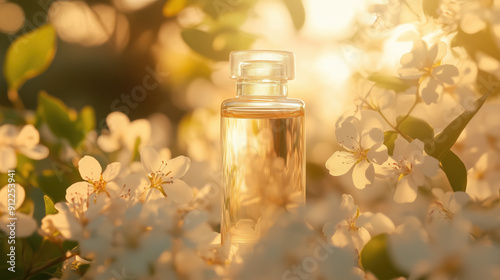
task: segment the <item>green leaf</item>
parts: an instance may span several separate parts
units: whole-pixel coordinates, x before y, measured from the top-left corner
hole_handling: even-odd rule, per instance
[[[95,119],[95,113],[94,109],[90,106],[85,106],[80,112],[77,117],[76,124],[78,129],[82,130],[85,134],[95,129],[96,120]]]
[[[44,195],[45,209],[46,215],[55,214],[58,212],[55,208],[54,203],[50,197],[46,195]]]
[[[131,162],[135,161],[136,160],[140,160],[140,152],[139,150],[141,142],[141,138],[139,137],[137,137],[134,143],[134,146],[131,158]]]
[[[210,17],[215,20],[219,20],[225,17],[230,16],[234,13],[243,13],[244,19],[249,15],[250,9],[260,0],[216,0],[210,1],[196,0],[197,3],[199,3],[204,12]]]
[[[403,117],[401,116],[397,118],[397,126],[400,131],[413,139],[418,139],[425,143],[433,140],[434,134],[434,130],[426,121],[410,116]]]
[[[21,113],[20,115],[20,111],[10,108],[4,107],[0,107],[0,123],[4,124],[8,123],[20,126],[20,125],[24,125],[26,122],[22,115]]]
[[[167,1],[163,7],[162,11],[164,16],[167,17],[171,17],[175,16],[187,6],[188,2],[187,0],[167,0]]]
[[[182,31],[181,36],[188,46],[194,51],[206,57],[220,61],[227,61],[231,51],[247,49],[253,44],[255,37],[251,34],[234,29],[226,29],[211,33],[205,31],[192,28],[188,28]]]
[[[303,26],[305,22],[305,13],[304,6],[302,0],[284,0],[284,2],[291,16],[294,26],[296,30],[300,30]]]
[[[93,109],[87,106],[78,115],[74,110],[70,110],[61,100],[55,97],[51,96],[45,92],[40,92],[38,100],[38,114],[47,124],[50,129],[56,136],[67,139],[73,148],[77,148],[85,138],[86,133],[93,129],[95,126],[95,115]]]
[[[451,186],[454,191],[465,191],[467,184],[467,171],[465,165],[457,155],[451,151],[446,152],[441,159],[440,165],[442,169],[445,173]]]
[[[396,140],[398,136],[398,132],[394,131],[387,131],[385,132],[384,133],[384,144],[387,148],[388,150],[388,154],[392,156],[395,144],[395,140]]]
[[[391,76],[380,73],[372,73],[368,78],[368,80],[375,82],[378,87],[386,89],[389,89],[393,90],[397,92],[401,92],[406,90],[411,86],[406,83],[406,82],[399,78],[394,76]]]
[[[18,38],[8,47],[4,67],[4,74],[10,90],[16,91],[28,80],[42,73],[48,68],[54,57],[56,48],[56,33],[54,28],[50,25],[45,25]]]
[[[360,255],[361,259],[361,263],[365,271],[369,271],[375,275],[379,280],[387,280],[397,278],[406,275],[395,267],[388,252],[387,234],[379,234],[371,239],[364,247]]]
[[[443,131],[434,137],[430,145],[426,145],[426,153],[440,160],[442,159],[448,151],[449,151],[456,141],[469,122],[475,115],[482,106],[491,93],[491,90],[478,99],[473,103],[473,108],[465,111],[448,125]]]
[[[38,176],[37,180],[40,188],[53,202],[57,202],[65,200],[66,189],[70,186],[71,182],[64,176],[57,176],[53,170],[44,170],[40,176]]]

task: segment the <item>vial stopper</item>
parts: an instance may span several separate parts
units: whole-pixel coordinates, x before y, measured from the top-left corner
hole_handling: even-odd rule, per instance
[[[283,79],[290,80],[294,79],[295,73],[294,53],[286,51],[264,50],[247,50],[245,51],[235,51],[230,53],[230,77],[234,79],[259,79],[263,78],[272,79]]]

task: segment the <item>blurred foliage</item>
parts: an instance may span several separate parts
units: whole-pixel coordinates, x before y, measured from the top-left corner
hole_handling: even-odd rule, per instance
[[[397,92],[401,92],[406,90],[411,86],[406,82],[398,77],[382,74],[384,73],[372,73],[368,78],[368,80],[375,82],[376,85],[381,88],[393,90]]]
[[[217,30],[216,32],[207,32],[202,30],[191,28],[182,30],[182,37],[188,46],[193,50],[202,55],[210,58],[216,60],[224,61],[228,59],[230,52],[240,49],[248,49],[254,41],[255,37],[248,33],[230,28]]]
[[[186,44],[194,51],[208,58],[218,61],[227,61],[229,57],[229,53],[233,51],[240,50],[250,49],[256,38],[256,36],[241,30],[241,26],[259,0],[218,0],[212,1],[190,0],[172,0],[165,3],[163,10],[163,14],[167,17],[173,17],[186,8],[190,6],[198,6],[203,10],[206,16],[202,22],[192,27],[185,28],[182,32],[182,37]],[[300,30],[304,24],[305,20],[305,12],[302,0],[283,0],[290,14],[296,30]]]
[[[74,110],[69,110],[62,101],[42,91],[39,95],[37,114],[39,120],[38,123],[46,123],[54,135],[63,139],[67,139],[73,148],[78,148],[84,140],[86,135],[95,128],[95,116],[93,108],[90,106],[86,106],[78,113]]]
[[[389,249],[388,238],[388,234],[381,234],[371,238],[371,240],[366,244],[361,252],[360,257],[361,263],[364,270],[372,273],[380,280],[388,280],[400,277],[405,276],[394,264],[388,251]]]
[[[409,115],[407,116],[401,116],[396,119],[397,127],[403,134],[408,136],[412,139],[418,139],[425,143],[432,140],[434,136],[434,129],[425,121],[421,119]]]
[[[52,61],[55,54],[56,42],[56,33],[54,29],[51,25],[46,25],[17,38],[9,47],[7,51],[4,67],[4,74],[9,86],[9,90],[13,90],[17,91],[26,81],[40,74],[46,70]]]

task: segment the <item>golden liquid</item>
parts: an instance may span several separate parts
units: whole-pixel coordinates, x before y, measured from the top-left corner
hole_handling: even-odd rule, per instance
[[[263,110],[256,110],[243,112],[223,110],[221,124],[223,160],[223,182],[224,186],[223,207],[223,216],[221,229],[222,243],[229,237],[232,243],[254,243],[273,225],[276,217],[285,211],[292,212],[305,202],[305,165],[304,110],[290,111],[290,112]]]

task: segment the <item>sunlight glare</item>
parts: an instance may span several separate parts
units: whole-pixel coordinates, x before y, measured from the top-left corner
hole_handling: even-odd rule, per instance
[[[354,30],[352,26],[359,11],[363,5],[363,1],[359,0],[348,1],[342,0],[305,0],[304,4],[307,16],[303,31],[308,36],[315,38],[326,38],[330,39],[335,38],[340,39],[350,36]]]

